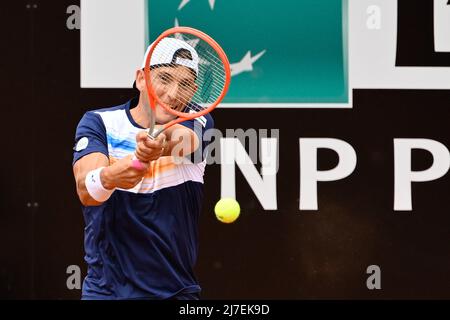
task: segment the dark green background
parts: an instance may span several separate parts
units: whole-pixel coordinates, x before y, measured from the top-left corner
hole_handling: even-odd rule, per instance
[[[231,63],[239,62],[249,50],[254,55],[266,49],[266,53],[255,63],[253,71],[242,73],[232,78],[231,86],[225,102],[236,103],[348,103],[347,67],[346,28],[346,0],[292,0],[270,1],[249,0],[245,1],[231,0],[217,0],[212,11],[207,0],[192,0],[179,11],[180,0],[150,0],[147,4],[149,13],[148,19],[150,40],[154,40],[163,31],[174,26],[174,19],[178,19],[180,26],[189,26],[202,30],[218,41],[226,52]]]

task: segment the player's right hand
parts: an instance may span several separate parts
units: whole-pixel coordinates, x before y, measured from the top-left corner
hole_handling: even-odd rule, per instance
[[[149,163],[143,162],[141,163],[142,167],[140,169],[136,168],[133,164],[133,157],[134,156],[130,155],[117,161],[113,164],[109,166],[104,168],[101,173],[101,178],[103,186],[107,189],[120,188],[125,189],[129,189],[134,187],[140,182],[141,182],[144,176],[147,172],[149,167]]]
[[[166,142],[166,137],[163,133],[159,134],[157,138],[153,139],[149,138],[146,131],[140,131],[136,136],[136,147],[135,154],[138,159],[142,162],[148,162],[156,160],[161,157],[164,151],[164,147]]]

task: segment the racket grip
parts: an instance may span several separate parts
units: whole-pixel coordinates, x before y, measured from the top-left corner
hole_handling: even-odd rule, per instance
[[[147,130],[147,135],[150,139],[155,140],[159,134],[159,133],[163,131],[162,130],[155,128],[154,127],[153,132],[150,132],[150,129]]]

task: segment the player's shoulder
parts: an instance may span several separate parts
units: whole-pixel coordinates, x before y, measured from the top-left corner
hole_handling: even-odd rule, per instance
[[[197,120],[200,124],[201,123],[204,128],[213,128],[214,126],[214,120],[211,114],[209,113],[194,119],[193,121]],[[191,110],[187,111],[190,113],[199,110],[203,109],[202,108],[201,106],[195,103],[193,103],[187,107]]]
[[[128,106],[129,102],[125,103],[120,105],[108,107],[103,107],[95,109],[88,110],[85,114],[96,114],[100,115],[100,114],[112,112],[117,111],[126,110],[126,109]]]
[[[194,119],[193,121],[199,122],[203,127],[205,130],[208,129],[214,128],[214,120],[211,114],[209,113]]]
[[[115,106],[109,107],[93,108],[85,112],[79,122],[77,128],[77,132],[85,132],[93,130],[97,132],[105,132],[107,123],[109,118],[123,118],[123,113],[127,107],[128,102],[123,104]]]
[[[205,115],[195,118],[189,121],[186,122],[191,123],[192,128],[194,128],[197,126],[203,128],[203,130],[207,130],[210,129],[214,127],[214,121],[211,115],[209,114],[205,114]]]
[[[214,120],[213,116],[209,113],[207,114],[204,115],[204,116],[208,123],[209,121],[212,127],[213,125],[214,127]]]
[[[126,103],[110,107],[92,108],[85,112],[80,122],[91,122],[101,124],[111,118],[123,118],[123,114],[126,113],[126,109],[130,107],[129,106],[131,102],[130,101],[126,102]]]

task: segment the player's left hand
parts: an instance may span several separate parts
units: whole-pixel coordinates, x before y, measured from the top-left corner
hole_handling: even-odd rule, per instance
[[[137,158],[142,162],[148,162],[156,160],[162,155],[164,151],[164,147],[166,143],[166,137],[163,133],[159,134],[157,138],[153,140],[153,139],[149,138],[146,131],[140,131],[136,136],[136,140],[137,144],[135,153]]]

